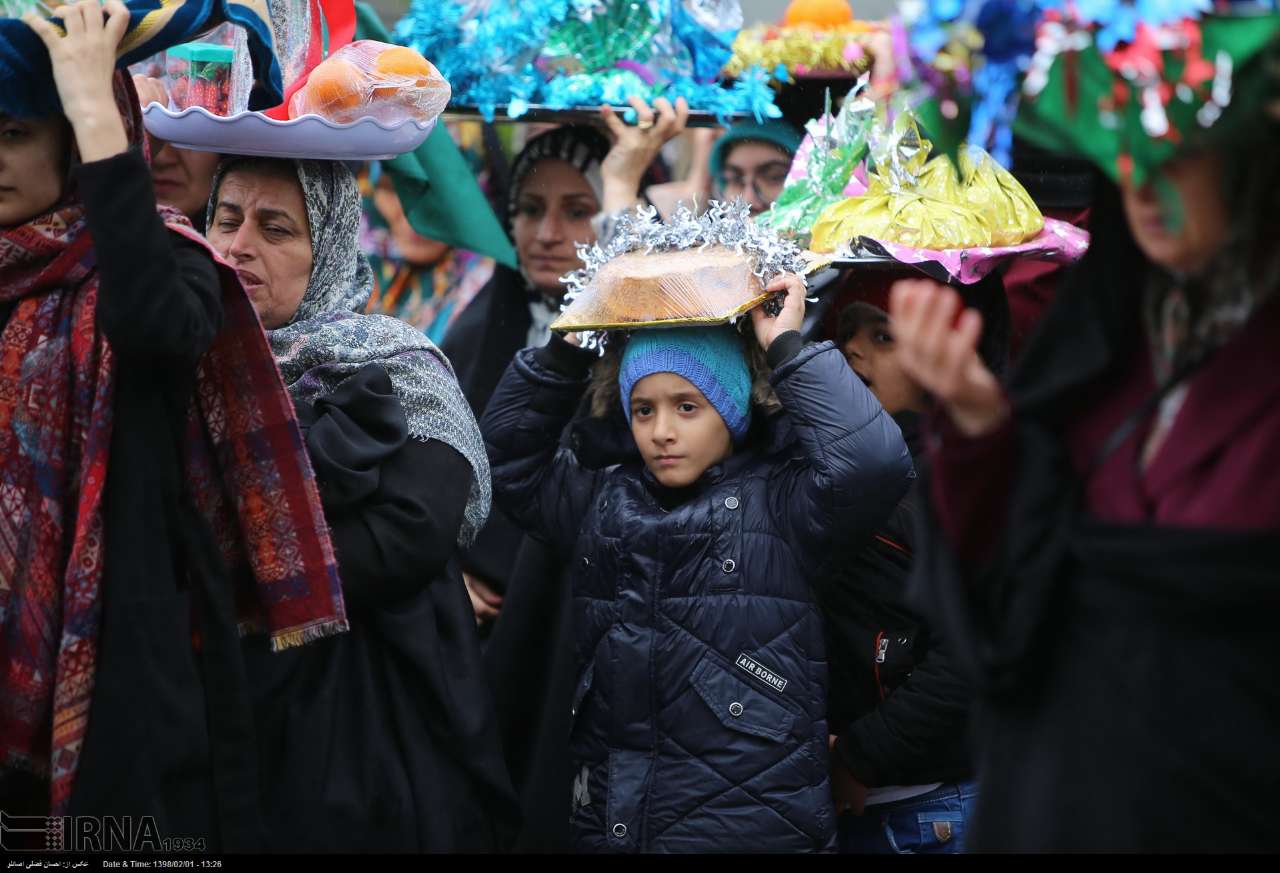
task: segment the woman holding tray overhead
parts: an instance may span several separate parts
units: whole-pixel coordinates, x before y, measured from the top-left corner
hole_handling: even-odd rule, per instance
[[[47,47],[62,113],[43,117],[0,116],[0,457],[5,508],[0,521],[0,806],[6,813],[150,820],[155,838],[205,852],[261,849],[253,728],[236,625],[267,634],[261,645],[288,648],[345,630],[347,624],[330,540],[309,464],[299,448],[298,423],[245,292],[179,213],[156,206],[138,103],[126,75],[113,69],[130,14],[119,2],[90,0],[56,10],[66,33],[34,15],[25,19]],[[28,83],[6,80],[6,98]]]

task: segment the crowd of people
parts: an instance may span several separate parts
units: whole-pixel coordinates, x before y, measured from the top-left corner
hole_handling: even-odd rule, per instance
[[[1073,220],[1088,224],[1093,244],[1075,267],[1035,275],[1035,300],[1011,271],[965,286],[944,285],[907,267],[869,277],[847,267],[815,298],[793,272],[767,285],[776,306],[757,306],[735,324],[636,331],[599,349],[551,329],[584,246],[607,242],[632,210],[742,199],[757,216],[779,196],[802,134],[786,121],[746,122],[719,134],[689,129],[686,103],[632,101],[633,122],[606,107],[597,122],[531,128],[509,162],[496,138],[477,139],[475,159],[516,251],[517,267],[420,236],[383,166],[196,153],[147,136],[138,104],[163,85],[115,68],[129,12],[116,0],[80,0],[59,10],[66,34],[29,15],[50,56],[62,114],[0,118],[0,804],[8,815],[151,816],[162,834],[206,839],[209,851],[896,852],[1276,849],[1277,762],[1265,751],[1280,708],[1273,670],[1280,511],[1279,439],[1280,121],[1264,116],[1228,145],[1190,152],[1167,165],[1171,189],[1094,179]]]

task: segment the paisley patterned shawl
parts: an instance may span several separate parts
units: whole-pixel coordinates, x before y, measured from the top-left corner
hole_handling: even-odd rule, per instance
[[[73,190],[50,212],[19,226],[0,229],[0,300],[15,304],[0,337],[0,765],[48,776],[54,816],[66,812],[93,697],[105,575],[104,495],[113,470],[110,463],[116,364],[111,346],[96,326],[98,283],[94,246]],[[232,575],[242,627],[268,629],[277,649],[347,629],[335,558],[297,421],[255,314],[233,271],[211,253],[223,278],[223,328],[198,366],[196,392],[189,415],[184,477],[193,502],[211,524],[225,564]],[[116,73],[116,95],[132,144],[145,147],[136,95],[127,76]],[[160,210],[170,230],[203,245],[184,218],[168,208]]]

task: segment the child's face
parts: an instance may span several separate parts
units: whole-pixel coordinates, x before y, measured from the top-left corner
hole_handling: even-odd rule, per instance
[[[864,323],[842,349],[850,366],[871,390],[887,412],[893,415],[906,410],[921,412],[925,410],[925,393],[904,372],[899,361],[890,321]]]
[[[728,457],[732,451],[732,438],[721,416],[698,389],[682,377],[672,373],[654,373],[636,382],[631,395],[631,431],[648,468],[658,482],[667,487],[678,488],[692,484],[710,467]]]

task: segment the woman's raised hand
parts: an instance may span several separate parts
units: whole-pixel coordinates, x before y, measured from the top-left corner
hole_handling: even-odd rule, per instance
[[[116,51],[128,25],[130,13],[120,0],[81,0],[75,3],[55,8],[52,15],[62,20],[66,35],[60,34],[55,25],[32,12],[25,13],[23,19],[40,37],[49,52],[55,82],[64,112],[74,131],[82,160],[88,162],[103,159],[125,151],[128,147],[127,136],[114,99],[112,81],[116,63]]]
[[[962,309],[960,297],[953,289],[928,279],[913,279],[894,282],[890,295],[890,310],[899,361],[906,373],[942,406],[962,433],[974,438],[994,431],[1009,416],[1009,407],[997,380],[977,354],[977,345],[982,329],[982,316],[973,309]]]
[[[776,279],[767,286],[766,290],[770,292],[786,291],[782,310],[775,316],[769,315],[765,309],[766,304],[761,304],[750,311],[756,337],[762,348],[767,351],[774,340],[787,331],[800,330],[804,320],[806,286],[803,279],[795,274],[787,273]]]
[[[657,156],[662,146],[685,130],[689,113],[688,104],[682,96],[673,106],[666,98],[658,98],[651,109],[639,96],[632,96],[628,101],[636,111],[638,120],[636,125],[627,125],[610,106],[602,106],[600,111],[614,143],[601,166],[603,186],[603,211],[609,213],[628,208],[638,202],[640,184],[646,171]]]

